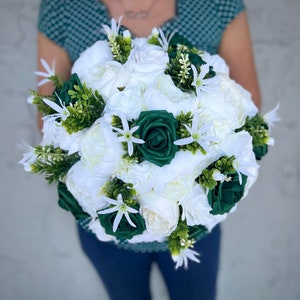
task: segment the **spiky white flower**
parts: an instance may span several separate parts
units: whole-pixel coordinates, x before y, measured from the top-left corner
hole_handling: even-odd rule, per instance
[[[111,27],[107,26],[109,25],[104,25],[102,26],[104,30],[108,37],[108,38],[112,38],[118,35],[119,33],[120,25],[122,18],[123,17],[120,17],[118,22],[114,19],[111,20]]]
[[[175,33],[175,31],[173,32],[167,37],[161,29],[154,28],[152,31],[151,35],[156,37],[158,40],[160,44],[160,45],[165,52],[168,50],[170,40],[171,40]]]
[[[205,79],[205,77],[209,71],[209,65],[207,64],[201,65],[201,69],[199,74],[195,66],[192,63],[191,67],[193,72],[193,81],[191,85],[195,87],[196,91],[196,95],[198,96],[204,91],[210,92],[214,92],[214,85],[216,82],[216,77],[208,78]]]
[[[275,122],[277,122],[281,120],[277,113],[277,112],[279,108],[279,104],[277,104],[275,108],[264,115],[263,117],[266,123],[271,127],[273,127]]]
[[[118,137],[119,141],[123,142],[127,142],[129,156],[131,156],[133,153],[133,143],[143,144],[145,141],[141,139],[137,138],[134,137],[133,134],[139,127],[140,126],[135,126],[130,129],[129,130],[129,125],[127,120],[126,119],[123,114],[120,114],[121,121],[122,123],[123,129],[122,129],[112,126],[112,129],[116,131],[122,135]]]
[[[191,248],[187,248],[185,249],[181,249],[179,254],[177,255],[172,254],[172,258],[173,260],[176,264],[175,268],[177,269],[183,265],[186,270],[188,266],[188,259],[199,263],[201,261],[195,256],[199,256],[199,252],[198,254],[196,251],[189,249]]]
[[[114,206],[97,212],[99,213],[97,214],[105,214],[112,213],[117,211],[117,214],[114,220],[113,225],[113,231],[114,233],[117,229],[124,215],[128,222],[131,226],[136,227],[136,226],[132,221],[130,218],[129,213],[138,213],[138,210],[134,209],[135,208],[130,207],[123,202],[122,194],[118,194],[117,199],[118,200],[116,200],[103,196],[103,200],[109,204]]]
[[[214,180],[222,182],[227,181],[227,182],[231,180],[231,178],[226,175],[222,174],[219,170],[216,169],[213,173],[214,174],[212,176]]]
[[[45,78],[40,81],[39,80],[38,86],[41,86],[45,84],[46,83],[52,81],[49,78],[53,76],[55,76],[55,61],[52,62],[52,67],[50,67],[48,63],[43,59],[41,59],[41,63],[46,71],[47,72],[37,71],[34,73],[39,76],[43,77]]]
[[[210,131],[211,125],[212,124],[205,124],[203,127],[202,125],[199,129],[199,121],[198,123],[199,117],[197,113],[193,115],[192,126],[190,127],[185,124],[184,125],[186,129],[189,133],[190,137],[177,140],[173,143],[176,145],[185,145],[189,144],[193,142],[196,142],[207,152],[209,149],[210,144],[217,141],[217,138],[214,137],[209,135],[208,132]]]
[[[37,158],[37,154],[35,152],[35,148],[32,147],[27,145],[27,147],[29,151],[23,154],[23,158],[19,161],[19,164],[22,164],[24,168],[25,171],[30,172],[31,170],[31,165],[35,162]]]
[[[50,115],[50,117],[55,118],[60,118],[65,121],[68,117],[70,114],[66,106],[63,104],[61,99],[57,96],[59,99],[61,106],[60,106],[53,101],[50,100],[46,98],[43,98],[43,102],[49,106],[50,107],[58,113],[56,114]]]

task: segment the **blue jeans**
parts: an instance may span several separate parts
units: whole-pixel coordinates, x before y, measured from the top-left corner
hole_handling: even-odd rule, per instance
[[[150,300],[151,298],[149,283],[150,272],[152,263],[156,262],[161,272],[166,284],[169,294],[171,300],[180,300],[184,299],[195,300],[211,300],[215,299],[217,278],[219,259],[220,239],[221,235],[219,226],[216,226],[212,232],[203,238],[194,245],[194,250],[200,253],[200,263],[189,261],[188,269],[180,268],[175,271],[175,265],[168,251],[163,252],[143,253],[138,253],[128,250],[123,250],[118,248],[112,244],[98,241],[94,235],[79,227],[79,235],[81,244],[84,251],[96,269],[104,284],[111,299],[114,300]]]

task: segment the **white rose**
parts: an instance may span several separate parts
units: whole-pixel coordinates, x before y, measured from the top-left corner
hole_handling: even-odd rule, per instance
[[[90,88],[95,91],[96,89],[101,95],[105,101],[114,94],[119,92],[119,88],[125,87],[128,82],[129,77],[126,71],[123,67],[123,65],[118,62],[114,61],[110,61],[100,66],[97,66],[89,70],[89,72],[81,76],[80,75],[80,80],[86,84]]]
[[[225,96],[225,101],[237,109],[237,119],[242,126],[247,116],[254,116],[258,111],[258,110],[251,98],[251,95],[243,88],[237,83],[233,80],[227,76],[224,75],[220,76],[220,86],[222,91]]]
[[[199,151],[195,153],[188,151],[178,151],[170,164],[159,167],[153,170],[153,189],[158,193],[163,193],[166,189],[170,189],[172,185],[179,185],[183,189],[187,188],[194,182],[195,178],[201,174],[203,169],[204,169],[217,159],[219,158],[220,154],[216,152],[211,151],[210,153],[204,154]]]
[[[201,98],[199,100],[199,105],[201,117],[214,125],[216,136],[220,139],[224,138],[233,131],[243,125],[247,116],[252,116],[257,113],[257,109],[250,97],[248,93],[226,75],[222,74],[218,74],[218,82],[220,90],[215,93],[203,93]]]
[[[153,192],[149,192],[140,196],[140,200],[141,208],[140,207],[141,215],[144,217],[147,229],[150,234],[157,237],[166,237],[170,235],[175,229],[177,225],[179,216],[179,209],[176,201],[167,198],[161,197],[161,195]]]
[[[101,187],[105,184],[108,178],[100,176],[88,168],[83,165],[81,161],[76,162],[68,172],[66,178],[66,185],[68,189],[72,194],[75,198],[84,211],[90,215],[93,218],[97,217],[97,211],[104,208],[106,206],[106,202],[101,198],[100,191]]]
[[[180,89],[176,87],[170,75],[162,74],[157,78],[157,79],[154,84],[155,84],[155,89],[159,90],[162,94],[166,95],[169,99],[171,102],[176,103],[181,104],[177,102],[179,102],[192,98],[196,98],[195,95],[181,91]]]
[[[161,47],[149,44],[145,41],[137,39],[138,40],[134,41],[133,48],[124,66],[131,78],[135,78],[142,81],[147,83],[151,83],[155,77],[159,75],[164,73],[167,64],[169,60],[168,55]]]
[[[229,135],[220,143],[219,148],[220,153],[227,156],[233,156],[236,158],[233,162],[233,166],[237,172],[245,174],[247,176],[252,177],[252,180],[255,180],[257,177],[259,165],[257,164],[254,152],[253,151],[252,138],[249,133],[244,131],[240,131],[240,132]]]
[[[182,99],[174,98],[170,95],[168,93],[164,93],[158,89],[156,81],[155,84],[149,85],[145,91],[144,97],[145,109],[148,110],[165,110],[171,113],[176,117],[182,112],[186,113],[192,110],[197,110],[197,99],[189,94],[189,98],[185,95]]]
[[[113,175],[116,171],[124,153],[123,147],[121,143],[117,140],[117,136],[112,130],[109,122],[107,122],[108,117],[105,116],[95,122],[91,128],[87,132],[81,141],[81,160],[84,165],[98,173],[102,176],[109,176]]]
[[[207,196],[203,189],[200,185],[195,183],[193,187],[192,187],[187,195],[179,202],[182,207],[182,219],[186,221],[187,225],[192,226],[197,225],[201,225],[206,227],[210,232],[214,226],[220,222],[226,219],[227,214],[219,215],[213,215],[209,213],[212,209],[208,202]]]
[[[229,76],[229,68],[225,62],[223,58],[222,58],[218,55],[210,55],[210,54],[206,52],[202,55],[201,56],[202,58],[208,65],[213,66],[213,70],[218,73],[224,73]]]
[[[141,82],[134,81],[129,83],[123,91],[116,93],[108,99],[105,107],[105,111],[112,113],[120,111],[123,113],[127,120],[137,119],[142,109],[143,95],[145,85]]]
[[[121,161],[117,175],[117,177],[127,183],[132,183],[135,190],[140,194],[148,193],[153,187],[153,182],[155,179],[154,172],[157,167],[153,164],[146,161],[138,164],[136,163],[129,163],[125,160]]]
[[[72,69],[72,73],[77,73],[80,79],[81,78],[85,77],[88,73],[96,67],[102,66],[105,62],[110,61],[113,59],[110,47],[107,41],[97,41],[97,42],[83,52],[81,54],[77,60],[75,62]]]
[[[55,118],[51,117],[45,117],[43,120],[43,128],[42,130],[44,135],[41,144],[42,146],[47,145],[52,145],[55,147],[59,147],[64,150],[70,155],[80,150],[80,142],[86,131],[85,129],[75,133],[69,134],[63,126],[55,121]]]

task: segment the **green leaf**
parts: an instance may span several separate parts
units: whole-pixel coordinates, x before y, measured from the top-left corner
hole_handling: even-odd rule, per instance
[[[50,183],[59,181],[63,179],[67,173],[70,168],[80,159],[78,152],[68,156],[68,152],[61,149],[61,148],[50,145],[43,146],[39,146],[35,147],[35,153],[37,157],[35,161],[31,166],[31,171],[34,173],[45,174],[45,179]]]
[[[109,198],[114,199],[116,200],[118,195],[121,194],[123,200],[127,205],[132,206],[136,205],[136,201],[134,199],[135,195],[136,197],[136,192],[133,188],[133,185],[129,183],[126,183],[120,179],[116,177],[108,181],[102,189],[103,194],[104,194]]]
[[[66,129],[69,134],[75,133],[83,129],[91,126],[102,115],[105,105],[104,101],[101,95],[96,90],[94,94],[91,89],[87,88],[85,84],[81,85],[83,86],[77,85],[74,86],[74,90],[69,90],[69,94],[71,98],[75,100],[73,105],[66,106],[70,115],[64,120],[62,120],[62,124]]]
[[[57,187],[58,191],[58,198],[59,196],[58,202],[59,206],[63,209],[72,213],[76,220],[78,220],[84,218],[88,218],[91,216],[90,215],[83,211],[81,207],[78,203],[74,197],[67,188],[67,187],[64,183],[60,182],[59,182]]]

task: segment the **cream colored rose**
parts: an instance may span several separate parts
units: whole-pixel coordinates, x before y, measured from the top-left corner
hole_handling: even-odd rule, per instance
[[[179,216],[179,208],[176,201],[166,198],[161,197],[160,195],[153,192],[149,192],[149,193],[142,195],[140,199],[141,208],[140,211],[145,220],[147,229],[150,234],[154,236],[161,237],[166,237],[170,235],[175,229],[177,225]]]

